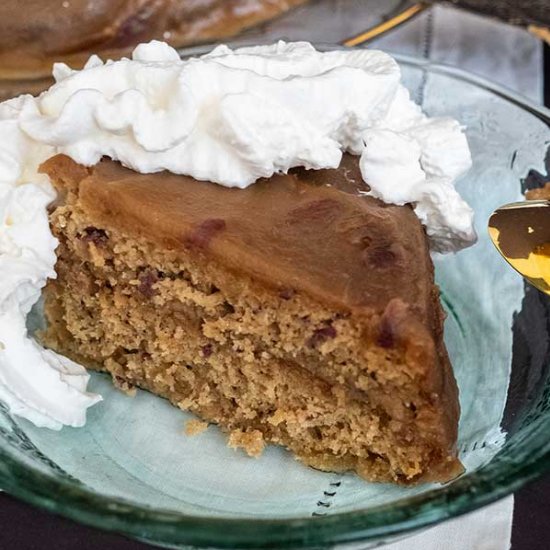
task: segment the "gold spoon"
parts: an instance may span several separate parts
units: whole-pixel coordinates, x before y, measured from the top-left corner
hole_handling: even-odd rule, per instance
[[[489,234],[496,247],[509,264],[523,276],[526,280],[545,293],[550,294],[550,200],[528,200],[523,202],[510,203],[497,209],[491,216],[489,220]]]

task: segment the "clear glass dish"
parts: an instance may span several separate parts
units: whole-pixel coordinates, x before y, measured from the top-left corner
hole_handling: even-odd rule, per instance
[[[484,80],[454,69],[400,56],[405,83],[430,115],[452,115],[466,125],[475,167],[457,186],[475,210],[480,241],[476,246],[457,255],[435,258],[436,274],[447,313],[446,340],[461,392],[460,452],[468,472],[447,485],[424,485],[411,488],[365,483],[354,476],[322,473],[300,465],[282,448],[269,447],[258,461],[227,448],[224,437],[215,426],[192,438],[182,434],[185,421],[192,416],[141,390],[134,399],[114,389],[105,375],[93,374],[91,388],[103,394],[106,401],[90,409],[87,427],[56,432],[39,429],[0,408],[0,488],[32,504],[94,526],[171,547],[298,548],[325,547],[360,542],[363,549],[476,509],[512,492],[550,468],[550,298],[527,286],[505,263],[490,243],[486,229],[488,215],[498,206],[521,198],[522,186],[543,179],[549,168],[550,112]],[[204,49],[193,49],[185,54],[203,53]]]

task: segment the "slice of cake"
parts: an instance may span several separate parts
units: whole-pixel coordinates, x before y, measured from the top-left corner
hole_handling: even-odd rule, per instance
[[[50,280],[44,293],[49,326],[43,337],[48,346],[92,368],[109,372],[119,386],[145,388],[229,432],[229,444],[259,456],[266,442],[287,446],[302,462],[325,471],[353,470],[366,479],[404,483],[450,480],[462,470],[455,449],[459,409],[456,386],[443,341],[443,317],[424,229],[410,206],[388,205],[366,195],[357,157],[345,156],[338,170],[307,171],[299,168],[243,189],[228,188],[165,172],[151,175],[139,174],[107,159],[88,169],[59,154],[43,164],[41,170],[48,174],[59,194],[50,216],[52,231],[59,240],[56,280]]]

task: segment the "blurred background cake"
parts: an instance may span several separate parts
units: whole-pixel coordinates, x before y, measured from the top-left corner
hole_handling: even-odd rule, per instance
[[[308,0],[28,0],[24,2],[24,10],[19,0],[1,0],[0,5],[0,78],[7,79],[34,78],[50,75],[53,62],[63,61],[73,66],[81,66],[93,51],[102,57],[116,58],[129,52],[138,43],[155,39],[162,39],[175,46],[210,41],[231,36],[246,28],[275,17]]]

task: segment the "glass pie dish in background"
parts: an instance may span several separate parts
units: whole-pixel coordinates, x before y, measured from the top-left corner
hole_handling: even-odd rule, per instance
[[[510,493],[550,468],[550,324],[550,298],[523,284],[521,277],[508,267],[492,245],[486,231],[488,215],[499,205],[521,199],[523,180],[530,170],[545,173],[544,161],[550,137],[550,112],[479,78],[424,61],[400,57],[405,84],[429,116],[450,115],[465,124],[474,162],[472,170],[458,183],[459,191],[475,210],[480,243],[458,254],[435,258],[436,274],[447,315],[445,338],[461,392],[461,416],[458,446],[468,472],[447,485],[423,485],[407,488],[365,482],[352,475],[322,473],[299,464],[283,449],[270,445],[258,461],[226,448],[226,439],[214,425],[198,436],[183,436],[184,423],[192,416],[141,390],[132,398],[115,389],[107,377],[94,372],[89,389],[104,395],[105,401],[89,410],[86,427],[56,432],[40,429],[0,408],[0,487],[23,500],[87,524],[167,546],[307,548],[361,542],[363,549],[478,508]],[[182,56],[204,53],[208,49],[198,48],[182,52]],[[42,322],[38,311],[32,320],[34,328]]]

